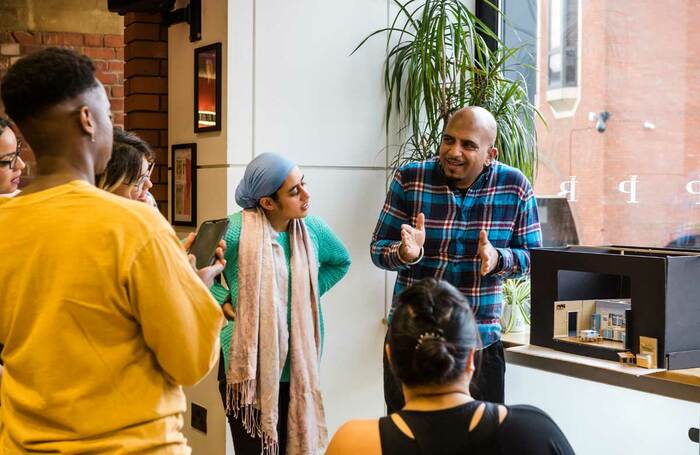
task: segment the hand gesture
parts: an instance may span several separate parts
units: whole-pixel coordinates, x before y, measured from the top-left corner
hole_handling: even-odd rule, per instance
[[[481,260],[480,274],[483,276],[492,272],[495,268],[498,262],[499,254],[497,250],[493,246],[488,239],[487,231],[483,229],[480,232],[479,239],[478,254]]]
[[[407,224],[403,224],[401,227],[401,244],[399,250],[400,257],[406,262],[414,262],[420,257],[421,251],[425,241],[425,229],[424,225],[425,221],[425,217],[423,213],[421,213],[417,216],[415,228]]]

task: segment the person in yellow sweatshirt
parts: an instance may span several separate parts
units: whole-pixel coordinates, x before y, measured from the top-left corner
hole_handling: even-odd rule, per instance
[[[16,198],[0,200],[0,333],[5,367],[1,392],[0,453],[91,453],[186,454],[191,452],[181,431],[186,403],[181,386],[197,383],[218,361],[218,337],[222,324],[222,313],[203,281],[210,283],[223,267],[222,263],[201,272],[198,279],[167,220],[146,205],[107,193],[94,187],[95,175],[104,171],[112,150],[112,127],[109,101],[90,60],[67,49],[48,48],[23,58],[9,68],[0,86],[4,107],[37,156],[37,177]]]

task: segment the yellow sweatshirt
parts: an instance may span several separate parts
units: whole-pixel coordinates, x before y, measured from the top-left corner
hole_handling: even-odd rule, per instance
[[[204,376],[217,361],[222,312],[191,268],[172,229],[165,219],[147,205],[116,197],[79,180],[50,189],[12,199],[0,199],[0,343],[4,343],[0,416],[3,426],[0,434],[1,454],[33,451],[69,453],[155,453],[172,454],[191,453],[181,432],[186,402],[181,386],[194,384]]]

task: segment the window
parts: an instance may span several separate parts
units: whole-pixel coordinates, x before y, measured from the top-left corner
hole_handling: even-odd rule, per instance
[[[501,38],[508,48],[521,48],[513,57],[519,75],[507,74],[509,78],[522,77],[526,85],[530,102],[535,103],[536,84],[537,46],[537,0],[500,0],[500,8],[503,13],[499,29]]]
[[[654,2],[595,2],[583,0],[539,0],[537,80],[543,96],[537,96],[537,106],[545,122],[538,123],[538,169],[533,183],[537,198],[565,199],[571,210],[579,243],[586,245],[620,245],[655,248],[668,246],[700,249],[700,155],[697,150],[700,143],[700,82],[697,56],[700,51],[700,36],[695,25],[700,21],[700,10],[695,2],[677,2],[662,11]],[[569,216],[558,216],[550,209],[547,215],[550,228],[569,225]],[[659,41],[660,35],[670,39]]]
[[[578,0],[549,0],[549,12],[548,61],[548,88],[576,87],[578,83],[577,71],[578,67]]]

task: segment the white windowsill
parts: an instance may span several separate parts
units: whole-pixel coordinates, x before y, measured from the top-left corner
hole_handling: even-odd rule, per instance
[[[581,94],[580,86],[575,87],[569,87],[550,89],[546,90],[546,99],[552,110],[555,118],[563,118],[573,116],[580,102]]]

